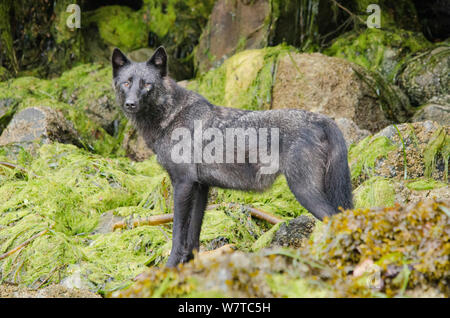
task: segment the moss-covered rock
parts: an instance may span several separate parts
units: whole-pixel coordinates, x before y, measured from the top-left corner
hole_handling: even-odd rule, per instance
[[[450,94],[450,45],[442,45],[444,46],[434,47],[419,53],[409,59],[404,63],[403,67],[398,76],[398,84],[408,95],[412,104],[418,106],[425,104],[429,100],[434,97],[444,96]]]
[[[14,109],[21,110],[31,107],[48,107],[61,110],[65,118],[73,123],[81,138],[81,143],[87,148],[96,152],[106,154],[114,153],[120,150],[125,122],[120,111],[115,105],[114,93],[109,84],[112,76],[110,68],[103,68],[98,64],[85,64],[64,73],[61,77],[50,80],[39,79],[34,77],[22,77],[0,83],[0,100],[14,100]]]
[[[349,162],[354,185],[358,185],[374,176],[407,180],[421,178],[431,178],[446,183],[448,179],[448,167],[450,139],[448,127],[443,127],[434,122],[427,121],[417,123],[388,126],[376,135],[367,137],[356,145],[351,146],[349,150]],[[383,184],[389,183],[391,181],[376,179]]]
[[[407,58],[417,51],[431,47],[432,44],[420,33],[398,29],[393,30],[372,28],[361,31],[352,31],[342,35],[333,41],[332,45],[324,51],[325,54],[343,58],[360,65],[371,71],[378,71],[387,81],[392,82],[403,63]]]
[[[147,46],[149,27],[143,18],[141,12],[132,9],[126,6],[103,6],[92,12],[86,13],[86,24],[95,23],[97,26],[101,37],[108,45],[118,47],[126,51],[130,51]]]
[[[448,277],[450,272],[449,253],[449,203],[439,200],[428,200],[409,207],[398,206],[382,209],[358,209],[346,211],[324,220],[323,226],[318,229],[304,247],[298,250],[284,249],[262,250],[255,254],[247,254],[236,252],[211,258],[199,256],[192,261],[176,269],[148,269],[130,288],[114,293],[113,297],[353,297],[395,297],[413,294],[417,297],[426,297],[431,294],[447,298],[449,294]]]

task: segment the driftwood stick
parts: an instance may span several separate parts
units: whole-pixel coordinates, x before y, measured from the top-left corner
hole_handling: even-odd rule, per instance
[[[132,219],[130,223],[126,221],[122,221],[114,224],[113,227],[113,231],[117,229],[123,229],[128,227],[128,223],[133,228],[146,225],[159,225],[171,222],[173,221],[173,214],[163,214],[161,215],[149,216],[149,217],[142,219]]]
[[[161,215],[156,215],[141,219],[139,218],[128,221],[123,221],[113,224],[112,229],[114,231],[118,229],[124,229],[128,227],[134,228],[137,227],[147,225],[153,226],[168,223],[173,221],[173,214],[163,214]],[[248,206],[235,203],[225,203],[221,204],[216,204],[207,206],[206,210],[212,210],[224,206],[231,208],[238,207],[242,207],[247,210],[248,210],[251,216],[264,220],[272,224],[276,224],[284,221],[283,220],[267,212]]]
[[[245,205],[243,205],[235,203],[224,203],[222,204],[217,204],[211,205],[207,207],[207,210],[210,210],[215,209],[222,206],[228,206],[229,208],[242,207],[245,209],[247,209],[252,216],[268,222],[272,224],[276,224],[282,222],[283,222],[283,220],[269,213],[256,208]]]
[[[0,165],[1,165],[8,168],[13,169],[13,170],[16,169],[20,171],[28,174],[29,173],[34,177],[37,177],[37,175],[32,172],[28,172],[25,168],[22,167],[12,163],[8,162],[0,161]]]
[[[0,256],[0,260],[1,260],[9,256],[22,249],[27,245],[37,238],[41,236],[42,236],[48,232],[48,229],[46,229],[36,234],[30,238],[25,241],[21,244],[15,248],[1,255]]]

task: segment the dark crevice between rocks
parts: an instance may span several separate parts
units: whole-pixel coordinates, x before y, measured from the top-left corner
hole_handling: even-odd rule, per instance
[[[115,5],[126,6],[130,7],[132,9],[137,11],[141,8],[143,4],[143,0],[91,0],[87,1],[83,1],[81,6],[82,10],[90,11],[93,10],[97,9],[103,6]]]

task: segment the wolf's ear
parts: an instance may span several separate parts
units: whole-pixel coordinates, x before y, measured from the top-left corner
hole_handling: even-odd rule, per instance
[[[120,49],[116,48],[115,48],[112,55],[112,56],[113,76],[116,77],[118,72],[120,68],[130,63],[130,62]]]
[[[167,54],[165,49],[162,46],[157,49],[153,55],[147,62],[148,65],[151,65],[157,68],[160,72],[161,77],[165,77],[167,74]]]

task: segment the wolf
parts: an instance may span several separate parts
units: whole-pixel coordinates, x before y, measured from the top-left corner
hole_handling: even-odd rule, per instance
[[[174,211],[172,248],[166,266],[172,267],[192,259],[195,251],[199,249],[199,239],[203,217],[207,202],[209,189],[215,187],[248,191],[263,191],[270,187],[279,174],[284,174],[290,189],[300,204],[320,220],[337,213],[342,209],[349,209],[353,208],[351,182],[347,156],[347,148],[343,135],[333,120],[323,115],[302,110],[278,110],[252,111],[218,106],[214,105],[200,95],[178,85],[168,74],[168,57],[164,47],[159,47],[148,61],[138,63],[130,60],[118,48],[114,49],[112,56],[113,82],[117,101],[124,113],[143,137],[148,146],[157,156],[157,160],[167,171],[172,183],[174,194]],[[267,163],[251,158],[249,135],[233,137],[244,138],[246,142],[233,143],[231,149],[245,161],[184,161],[174,160],[172,150],[180,140],[174,137],[174,132],[184,131],[193,135],[197,134],[195,124],[200,122],[202,130],[212,129],[225,135],[225,130],[229,128],[241,128],[244,133],[250,129],[277,128],[277,133],[270,133],[275,138],[259,137],[259,141],[266,141],[272,152],[279,152],[279,162],[266,172],[262,173]],[[209,141],[204,139],[194,141],[194,145],[199,142],[204,146]]]

